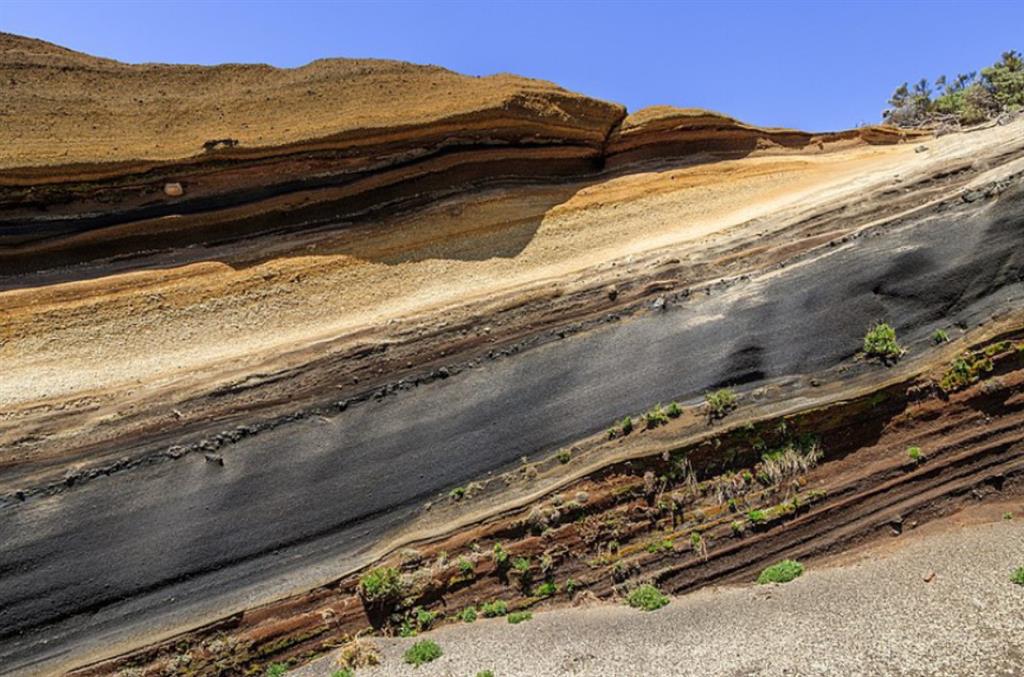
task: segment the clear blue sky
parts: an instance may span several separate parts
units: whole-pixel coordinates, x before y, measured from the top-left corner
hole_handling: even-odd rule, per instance
[[[1024,49],[1024,2],[1018,0],[959,2],[639,2],[247,2],[63,2],[0,0],[0,30],[36,37],[79,50],[124,61],[185,63],[260,62],[292,67],[325,56],[378,57],[441,65],[465,73],[481,75],[504,71],[550,80],[576,91],[626,104],[632,110],[658,103],[712,108],[755,123],[819,130],[842,128],[877,119],[891,90],[902,81],[978,69],[996,60],[1004,49]]]

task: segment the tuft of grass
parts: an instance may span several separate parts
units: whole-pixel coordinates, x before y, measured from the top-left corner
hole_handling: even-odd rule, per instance
[[[569,463],[572,457],[572,454],[570,450],[561,450],[556,454],[556,458],[560,464],[565,464]]]
[[[948,334],[945,330],[941,329],[937,329],[932,336],[933,343],[937,344],[936,345],[948,342],[950,340]]]
[[[483,670],[485,671],[479,671],[476,675],[476,677],[494,677],[494,673],[492,671],[488,670]]]
[[[920,461],[924,456],[922,451],[920,447],[916,446],[912,446],[907,448],[907,455],[911,461],[916,463]]]
[[[459,614],[459,618],[466,623],[471,623],[477,621],[477,612],[475,608],[471,607],[467,607]]]
[[[354,677],[355,675],[354,671],[349,668],[342,668],[344,669],[337,670],[332,673],[331,677]]]
[[[275,663],[268,666],[265,672],[265,677],[281,677],[287,673],[287,666],[282,663]]]
[[[481,614],[486,618],[490,618],[504,616],[508,614],[508,606],[506,602],[502,600],[495,600],[495,601],[483,604],[481,607]]]
[[[654,586],[650,584],[643,584],[633,589],[629,594],[626,601],[629,606],[646,611],[654,611],[661,608],[669,603],[669,598],[663,594]]]
[[[895,329],[887,323],[880,322],[870,329],[865,336],[863,342],[863,351],[866,356],[878,358],[887,364],[897,361],[905,352],[904,348],[897,342]]]
[[[1024,586],[1024,566],[1015,569],[1010,578],[1011,582],[1018,585]]]
[[[737,397],[734,391],[728,388],[722,388],[715,391],[711,392],[705,394],[705,401],[710,419],[720,419],[727,415],[730,411],[736,407]]]
[[[358,585],[359,593],[365,603],[380,604],[397,602],[402,597],[402,587],[399,571],[393,567],[379,567],[372,570],[360,578]]]
[[[757,579],[757,584],[778,583],[785,583],[793,580],[804,573],[804,566],[798,562],[793,560],[783,560],[763,570]]]
[[[508,614],[507,619],[508,623],[513,624],[518,624],[525,621],[532,619],[532,613],[528,611],[520,611]]]
[[[404,661],[409,665],[419,666],[437,659],[442,655],[442,651],[438,645],[433,640],[421,640],[412,645],[404,654]]]

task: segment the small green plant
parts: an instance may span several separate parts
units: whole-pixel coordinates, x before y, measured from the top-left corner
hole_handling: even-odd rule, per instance
[[[906,351],[897,342],[895,329],[887,323],[878,323],[868,331],[864,338],[863,345],[863,351],[866,356],[878,358],[886,363],[896,362]]]
[[[488,670],[483,670],[485,671],[479,671],[476,675],[476,677],[494,677],[494,673],[492,671]]]
[[[451,490],[449,494],[449,498],[454,501],[460,501],[465,497],[466,493],[466,488],[461,486],[455,488]]]
[[[556,454],[556,458],[560,464],[565,464],[569,463],[572,457],[572,454],[570,450],[565,450],[563,449]]]
[[[627,597],[627,604],[631,607],[647,611],[654,611],[661,608],[669,603],[669,598],[663,594],[654,586],[650,584],[643,584],[633,589]]]
[[[287,666],[282,663],[274,663],[267,667],[265,673],[265,677],[281,677],[287,673]]]
[[[669,552],[673,550],[673,541],[670,539],[663,539],[649,543],[645,548],[647,552],[652,553]]]
[[[474,572],[474,566],[472,562],[465,558],[461,558],[458,562],[458,568],[461,575],[466,576],[471,576]]]
[[[404,661],[408,664],[415,666],[419,666],[437,659],[442,655],[442,651],[436,643],[430,640],[421,640],[412,645],[404,654]]]
[[[493,559],[497,568],[500,569],[504,569],[508,566],[509,560],[509,554],[504,549],[500,543],[496,543],[493,547]]]
[[[540,597],[549,597],[554,595],[558,592],[558,587],[554,582],[548,581],[536,587],[534,591],[534,595]]]
[[[477,621],[477,612],[475,608],[471,607],[466,607],[459,615],[460,620],[466,623],[471,623]]]
[[[757,584],[778,583],[785,583],[793,580],[804,573],[804,566],[798,562],[793,560],[783,560],[763,570],[757,579]]]
[[[632,417],[628,416],[624,417],[620,424],[620,429],[622,434],[626,435],[630,434],[633,430],[634,425]]]
[[[708,411],[709,418],[714,419],[720,419],[727,415],[730,411],[736,407],[737,397],[734,391],[728,388],[722,388],[715,391],[711,392],[705,394],[705,400]]]
[[[579,586],[579,582],[572,578],[568,578],[565,583],[565,588],[566,594],[571,596]]]
[[[513,569],[521,574],[529,571],[531,566],[530,559],[524,557],[514,558],[512,565]]]
[[[508,614],[507,619],[508,623],[513,624],[518,624],[525,621],[532,619],[532,613],[527,611],[519,611]]]
[[[498,617],[507,615],[508,611],[508,606],[506,602],[502,600],[495,600],[495,601],[483,604],[481,608],[481,614],[486,618]]]
[[[747,517],[750,522],[755,525],[761,524],[765,522],[767,518],[765,511],[759,509],[750,510],[747,514]]]
[[[949,335],[945,330],[941,329],[937,329],[932,336],[933,343],[937,344],[936,345],[948,342],[949,340]]]
[[[732,531],[733,535],[738,536],[742,535],[745,530],[745,526],[744,522],[740,521],[733,521],[730,526]]]
[[[1013,518],[1013,513],[1008,511],[1003,513],[1003,519],[1006,520],[1012,520]]]
[[[972,352],[966,352],[955,359],[940,381],[940,387],[947,392],[952,392],[963,389],[979,381],[984,374],[991,373],[994,369],[994,364],[991,360],[991,356],[984,353]]]
[[[337,670],[332,673],[331,677],[354,677],[355,675],[354,671],[348,667],[343,669]]]
[[[911,461],[916,462],[914,463],[920,462],[923,457],[923,454],[921,448],[917,446],[912,446],[907,448],[907,455]]]
[[[421,608],[416,608],[416,624],[419,631],[426,631],[433,625],[437,617],[437,613]]]
[[[393,567],[380,567],[372,570],[360,578],[358,586],[360,596],[366,603],[375,604],[392,603],[398,601],[401,597],[402,593],[401,578],[398,570]]]
[[[399,629],[399,636],[403,638],[415,637],[418,633],[414,625],[407,620],[401,622]]]
[[[1011,577],[1011,582],[1012,582],[1018,585],[1024,586],[1024,566],[1016,568]]]
[[[644,424],[646,429],[652,429],[665,424],[669,423],[669,418],[667,414],[659,403],[643,415]]]
[[[666,407],[665,412],[668,417],[673,418],[677,418],[682,415],[683,411],[681,407],[677,402],[673,401]]]

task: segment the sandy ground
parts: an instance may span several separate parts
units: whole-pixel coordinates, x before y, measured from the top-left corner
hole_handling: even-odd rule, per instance
[[[809,567],[808,573],[790,584],[707,589],[675,599],[656,613],[645,613],[622,606],[605,605],[536,613],[533,620],[514,626],[501,619],[447,626],[428,634],[445,652],[439,660],[416,669],[402,663],[401,655],[416,639],[375,640],[384,653],[381,667],[357,671],[360,677],[413,675],[417,677],[474,675],[481,670],[492,670],[497,677],[575,675],[581,676],[790,675],[1018,675],[1024,672],[1024,619],[1021,615],[1024,589],[1009,582],[1010,573],[1024,562],[1024,521],[1017,519],[977,524],[933,523],[896,541],[885,542],[833,566]],[[336,667],[333,656],[288,673],[300,677],[329,676]],[[1019,513],[1021,506],[1002,506]]]

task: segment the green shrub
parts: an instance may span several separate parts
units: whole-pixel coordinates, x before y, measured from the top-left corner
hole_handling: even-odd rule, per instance
[[[665,413],[671,418],[677,418],[682,415],[682,408],[677,402],[673,401],[668,406],[665,410]]]
[[[665,552],[669,552],[673,550],[673,541],[670,539],[664,539],[649,543],[646,547],[647,552],[654,553]]]
[[[435,660],[442,655],[442,651],[436,643],[430,640],[421,640],[412,645],[404,654],[404,659],[407,664],[418,666]]]
[[[540,585],[535,589],[534,594],[535,596],[544,597],[549,597],[555,595],[558,590],[558,586],[553,582],[549,581]]]
[[[525,621],[532,619],[532,613],[527,611],[521,611],[508,614],[507,621],[511,624],[518,624]]]
[[[570,450],[561,450],[556,454],[556,458],[560,464],[568,464],[572,457],[572,454]]]
[[[493,559],[498,569],[503,569],[507,567],[509,562],[509,556],[500,543],[496,543],[493,547]]]
[[[932,334],[932,339],[935,344],[940,344],[948,342],[949,338],[948,334],[945,330],[939,329]]]
[[[421,631],[427,631],[433,624],[437,617],[437,613],[421,608],[416,608],[416,622],[417,628]]]
[[[804,566],[795,560],[783,560],[763,570],[757,579],[757,584],[778,583],[785,583],[793,580],[804,573]]]
[[[521,574],[529,571],[531,566],[530,559],[525,557],[514,558],[512,565],[513,569]]]
[[[282,663],[274,663],[267,667],[265,673],[265,677],[282,677],[287,671],[287,666]]]
[[[620,429],[623,435],[627,435],[631,433],[633,429],[634,425],[632,417],[628,416],[621,421],[620,425]]]
[[[471,607],[467,607],[460,613],[459,617],[463,622],[470,623],[477,621],[477,613],[475,608]]]
[[[995,368],[990,356],[983,353],[971,352],[966,352],[955,359],[940,381],[940,387],[947,392],[952,392],[963,389],[979,381],[985,373],[991,373]]]
[[[742,535],[745,530],[745,524],[741,521],[733,521],[730,526],[733,534],[736,536]]]
[[[360,578],[358,586],[360,596],[367,603],[391,603],[396,602],[402,597],[402,585],[399,571],[393,567],[380,567],[372,570]]]
[[[483,604],[481,608],[481,613],[484,617],[489,618],[504,616],[508,614],[508,606],[506,602],[502,600],[495,600],[495,601]]]
[[[466,496],[466,487],[456,487],[450,491],[449,496],[451,500],[458,501],[462,499]]]
[[[471,576],[474,572],[474,566],[472,562],[465,558],[461,558],[458,562],[458,568],[460,573],[464,576]]]
[[[912,446],[907,449],[907,455],[911,461],[918,462],[922,459],[923,455],[921,448],[917,446]]]
[[[642,416],[645,424],[645,429],[652,429],[669,422],[669,417],[660,404],[657,404]]]
[[[348,667],[343,669],[337,670],[332,673],[331,677],[354,677],[355,675],[354,671]]]
[[[886,323],[878,323],[870,329],[864,337],[863,346],[863,351],[866,356],[878,358],[887,363],[896,361],[906,352],[897,342],[895,329]]]
[[[485,671],[479,671],[476,675],[476,677],[494,677],[494,673],[492,671],[488,670],[483,670]]]
[[[629,594],[627,598],[627,604],[631,607],[641,609],[645,611],[653,611],[661,608],[669,603],[669,598],[661,593],[656,587],[650,584],[643,584],[633,589]]]
[[[565,583],[565,590],[567,594],[571,596],[574,592],[580,585],[579,582],[572,578],[568,578]]]
[[[1024,567],[1019,567],[1011,574],[1011,581],[1018,585],[1024,586]]]
[[[736,407],[737,397],[734,391],[728,388],[723,388],[705,394],[705,400],[708,411],[709,417],[713,419],[721,419]]]
[[[748,520],[754,525],[761,524],[765,522],[767,518],[765,511],[759,509],[756,509],[748,511],[747,516]]]

